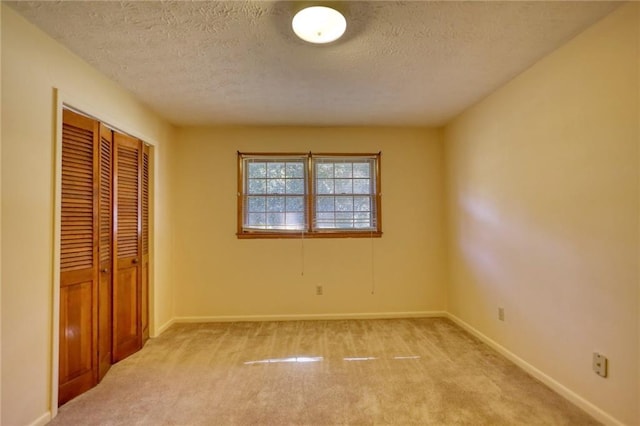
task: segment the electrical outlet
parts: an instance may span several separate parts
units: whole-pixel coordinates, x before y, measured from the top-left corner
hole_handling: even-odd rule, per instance
[[[504,308],[500,307],[498,309],[498,318],[500,321],[504,321]]]
[[[603,377],[607,377],[608,371],[608,360],[604,355],[593,352],[593,369],[595,373]]]
[[[319,295],[323,295],[323,286],[321,285],[317,285],[316,288],[316,295],[321,296]]]

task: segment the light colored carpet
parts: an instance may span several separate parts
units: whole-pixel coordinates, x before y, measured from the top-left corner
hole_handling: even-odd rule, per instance
[[[422,319],[176,324],[159,337],[149,341],[141,351],[114,366],[98,386],[63,406],[51,425],[381,425],[585,425],[599,423],[447,319]]]

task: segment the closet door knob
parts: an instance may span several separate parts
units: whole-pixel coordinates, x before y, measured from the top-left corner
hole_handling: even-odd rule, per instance
[[[135,257],[132,261],[132,264],[136,264],[138,263],[138,259],[136,258]]]
[[[104,273],[108,273],[109,271],[109,269],[108,268],[105,268],[101,269],[101,272]]]

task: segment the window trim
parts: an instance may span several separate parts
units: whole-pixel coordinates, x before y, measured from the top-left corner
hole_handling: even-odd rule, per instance
[[[318,238],[378,238],[382,236],[381,184],[381,152],[375,153],[334,153],[292,152],[243,152],[237,151],[237,230],[236,235],[238,239],[265,239]],[[244,159],[249,157],[259,157],[267,159],[271,157],[275,159],[286,159],[286,157],[299,158],[306,158],[306,207],[305,214],[306,228],[302,230],[244,230],[244,182],[245,178],[243,169]],[[316,197],[314,190],[314,183],[315,179],[313,163],[313,158],[332,158],[375,158],[375,192],[374,196],[376,213],[375,220],[375,229],[354,230],[350,229],[314,229],[313,222],[316,215],[314,204]]]

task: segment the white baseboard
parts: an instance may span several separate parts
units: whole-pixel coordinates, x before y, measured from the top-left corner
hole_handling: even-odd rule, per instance
[[[45,425],[52,420],[51,413],[52,412],[48,411],[42,415],[38,418],[29,424],[29,426],[43,426]]]
[[[176,323],[219,322],[238,322],[261,321],[284,321],[307,320],[333,320],[356,319],[380,319],[403,318],[417,318],[440,317],[445,317],[448,315],[443,311],[411,311],[409,312],[389,312],[367,313],[347,313],[325,314],[300,314],[278,315],[249,315],[227,316],[193,316],[175,317],[172,321]]]
[[[607,425],[616,426],[622,426],[625,424],[566,387],[524,360],[506,348],[482,333],[466,322],[451,313],[444,314],[455,323],[491,347],[534,377],[568,400],[582,409],[597,420]]]

